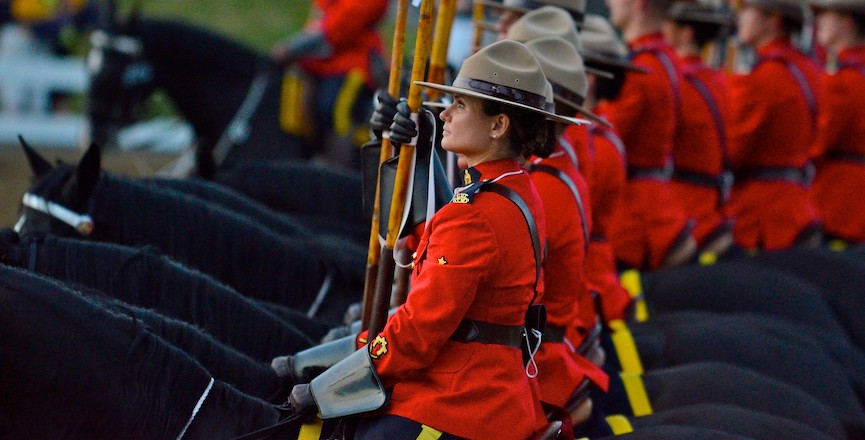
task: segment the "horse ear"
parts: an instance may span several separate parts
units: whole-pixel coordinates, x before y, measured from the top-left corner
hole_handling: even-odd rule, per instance
[[[54,167],[44,158],[40,155],[24,140],[23,136],[18,135],[19,142],[24,151],[32,172],[35,177],[40,177],[54,169]]]
[[[83,197],[89,195],[95,187],[99,179],[101,171],[101,153],[99,147],[94,143],[92,143],[79,163],[76,169],[76,178],[78,194]]]

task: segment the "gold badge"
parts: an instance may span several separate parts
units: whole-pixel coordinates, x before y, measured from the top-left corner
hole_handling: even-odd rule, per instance
[[[448,263],[444,256],[441,257],[437,259],[439,265],[447,265]]]
[[[469,197],[466,193],[460,193],[455,195],[454,196],[452,200],[453,203],[469,203]]]
[[[467,185],[471,184],[472,183],[472,179],[470,174],[468,170],[466,170],[468,169],[464,170],[464,184]]]
[[[378,359],[382,356],[388,353],[388,343],[383,335],[378,335],[372,342],[369,349],[370,351],[370,357],[373,359]]]

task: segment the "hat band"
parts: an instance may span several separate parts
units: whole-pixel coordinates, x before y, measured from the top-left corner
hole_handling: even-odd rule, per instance
[[[545,110],[545,96],[512,87],[492,83],[477,79],[468,78],[457,76],[452,84],[455,87],[467,89],[493,97],[503,99],[535,108],[541,110]]]
[[[530,11],[546,6],[550,6],[551,4],[544,2],[540,1],[528,0],[524,0],[519,3],[522,7]],[[556,6],[561,8],[568,12],[569,14],[576,23],[581,24],[584,22],[585,15],[583,12],[563,6],[559,5],[551,5]]]
[[[551,81],[552,86],[554,94],[564,99],[571,101],[579,106],[583,106],[585,99],[585,97],[562,86]]]

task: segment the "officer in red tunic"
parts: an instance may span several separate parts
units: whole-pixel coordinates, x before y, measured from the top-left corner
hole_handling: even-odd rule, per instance
[[[543,343],[537,357],[542,401],[569,410],[577,437],[596,435],[595,426],[583,426],[592,409],[589,394],[591,383],[606,391],[608,378],[602,370],[584,357],[590,347],[580,350],[580,340],[569,340],[568,329],[576,326],[582,335],[588,334],[598,321],[594,302],[587,288],[583,274],[585,259],[591,227],[590,205],[588,201],[589,190],[570,154],[559,141],[548,158],[534,158],[529,169],[543,203],[547,225],[548,254],[544,264],[545,290],[541,300],[547,309],[547,320]],[[582,106],[586,94],[587,84],[583,62],[575,47],[561,37],[548,37],[531,40],[526,44],[538,60],[552,86],[558,114],[574,113],[600,122],[597,117]],[[528,14],[519,20],[532,19]]]
[[[332,163],[351,168],[357,168],[359,158],[356,148],[355,129],[369,118],[373,93],[377,86],[385,83],[384,75],[386,74],[381,37],[376,27],[385,14],[388,4],[387,0],[314,0],[310,18],[302,31],[271,49],[271,58],[281,66],[297,63],[302,73],[310,78],[309,91],[295,91],[296,96],[312,92],[313,99],[302,108],[285,108],[283,112],[309,112],[315,128],[311,130],[304,122],[285,122],[287,117],[282,118],[284,127],[298,135],[327,134],[335,136],[314,140],[321,143],[326,158]],[[293,119],[303,121],[302,115],[294,115]],[[282,87],[287,90],[293,87],[287,82]]]
[[[669,187],[673,169],[672,151],[678,113],[681,105],[679,93],[682,77],[673,60],[675,55],[672,49],[663,39],[661,29],[669,2],[662,0],[607,0],[612,24],[621,30],[624,38],[629,44],[633,63],[648,70],[647,74],[626,73],[623,85],[617,99],[603,103],[601,112],[606,114],[624,142],[627,153],[628,179],[623,210],[618,213],[609,231],[609,236],[617,257],[626,266],[647,269],[683,264],[694,256],[697,244],[691,235],[692,226],[680,202]]]
[[[740,42],[756,49],[757,62],[750,74],[733,76],[729,82],[732,109],[730,148],[730,158],[735,174],[735,182],[729,207],[735,219],[734,237],[737,244],[746,249],[782,249],[798,244],[816,245],[820,240],[820,216],[808,196],[809,179],[809,150],[816,138],[821,96],[820,89],[820,73],[816,65],[792,45],[791,37],[801,26],[804,12],[797,0],[748,0],[737,13],[737,32]]]
[[[350,405],[373,401],[365,410],[380,408],[385,400],[375,398],[378,387],[389,390],[390,402],[378,414],[362,419],[355,438],[415,438],[422,433],[439,438],[481,438],[526,439],[546,424],[534,375],[538,372],[530,362],[527,367],[520,349],[527,308],[534,301],[540,279],[539,267],[546,235],[543,207],[529,176],[518,160],[523,155],[546,155],[546,118],[575,123],[545,110],[546,79],[533,54],[521,43],[505,40],[492,44],[467,59],[451,86],[421,83],[454,94],[454,101],[439,117],[444,121],[442,147],[456,154],[465,172],[465,186],[457,189],[452,202],[437,211],[424,231],[414,262],[412,286],[407,301],[395,311],[380,334],[368,337],[368,346],[327,370],[307,386],[296,387],[292,394],[294,408],[301,411],[313,402],[324,417],[345,413],[330,410],[341,405],[340,392],[347,389],[372,389],[372,399],[354,399]],[[392,129],[392,137],[408,131],[393,128],[412,124],[402,103]]]
[[[815,8],[817,41],[836,59],[834,73],[824,76],[824,105],[821,109],[819,130],[815,150],[817,171],[811,192],[812,200],[825,220],[824,228],[828,237],[849,242],[865,242],[865,199],[857,189],[865,188],[865,92],[865,2],[858,0],[827,0],[811,3]]]
[[[683,74],[683,80],[680,87],[681,107],[688,110],[679,112],[679,116],[673,151],[674,171],[671,185],[676,196],[682,201],[687,215],[695,220],[694,234],[701,252],[710,252],[718,256],[730,249],[733,243],[732,222],[724,211],[733,182],[727,152],[730,112],[726,79],[722,73],[704,65],[700,52],[733,22],[731,16],[711,6],[702,5],[696,2],[683,1],[672,4],[664,29],[665,38],[675,49],[679,66]]]

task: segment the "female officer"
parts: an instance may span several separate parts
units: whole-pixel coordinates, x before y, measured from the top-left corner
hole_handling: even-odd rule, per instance
[[[433,438],[480,438],[525,439],[546,425],[536,384],[529,376],[536,372],[525,364],[520,348],[527,309],[535,299],[539,278],[537,255],[543,255],[545,225],[541,203],[521,160],[531,155],[546,156],[546,119],[578,123],[572,118],[560,117],[545,110],[546,79],[535,57],[523,44],[506,40],[489,45],[467,59],[451,86],[419,83],[454,95],[454,103],[439,115],[444,124],[441,146],[456,155],[465,175],[465,186],[456,189],[454,199],[435,214],[425,230],[416,253],[411,290],[406,302],[392,315],[380,335],[370,336],[367,348],[350,356],[312,381],[308,387],[298,386],[292,393],[293,406],[300,411],[308,401],[304,390],[310,390],[320,414],[326,419],[332,407],[346,403],[344,389],[380,388],[389,390],[390,402],[379,413],[361,420],[355,438],[415,439],[422,433]],[[415,133],[405,104],[400,104],[391,135],[395,142],[405,142]],[[385,400],[372,398],[375,404],[358,410],[377,409]],[[333,372],[347,370],[363,372],[350,377]]]

